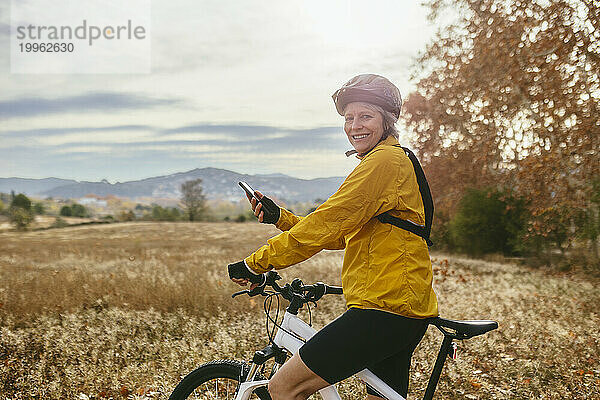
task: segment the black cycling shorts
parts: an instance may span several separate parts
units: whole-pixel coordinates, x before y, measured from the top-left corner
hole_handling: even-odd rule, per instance
[[[426,332],[428,324],[427,320],[410,318],[379,310],[351,308],[319,331],[299,349],[299,354],[302,360],[312,371],[330,384],[334,384],[351,376],[367,368],[402,396],[407,397],[410,364],[412,353]],[[367,393],[382,397],[374,389],[367,385]]]

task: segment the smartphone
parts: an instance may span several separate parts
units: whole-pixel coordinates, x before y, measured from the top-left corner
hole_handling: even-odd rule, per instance
[[[264,210],[265,211],[271,213],[275,212],[275,210],[272,210],[272,207],[270,207],[261,202],[261,201],[255,194],[255,192],[253,188],[245,182],[243,181],[239,181],[238,183],[250,197],[254,198],[257,202],[258,203],[256,204],[261,203]]]
[[[257,202],[261,202],[260,201],[254,193],[254,190],[250,185],[243,181],[239,181],[238,183],[250,197],[253,197]]]

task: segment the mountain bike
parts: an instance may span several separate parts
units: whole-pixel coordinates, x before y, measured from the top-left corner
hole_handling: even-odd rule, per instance
[[[297,353],[300,347],[317,332],[310,324],[310,318],[308,324],[298,317],[298,311],[306,304],[310,312],[310,304],[316,304],[324,294],[342,294],[342,288],[328,285],[318,282],[312,285],[304,285],[300,279],[295,279],[282,287],[276,281],[282,278],[274,271],[270,271],[265,274],[265,283],[251,290],[244,290],[233,294],[232,298],[245,293],[250,296],[265,295],[264,307],[267,324],[268,345],[255,353],[250,364],[235,360],[222,360],[212,361],[202,365],[187,375],[176,387],[171,395],[169,400],[198,399],[223,399],[246,400],[251,398],[264,400],[271,399],[267,389],[269,380],[290,355]],[[432,400],[446,357],[456,358],[457,345],[453,340],[465,340],[498,328],[498,322],[489,320],[469,321],[458,321],[437,317],[428,319],[429,324],[438,328],[444,336],[423,400]],[[355,375],[389,400],[406,400],[368,369],[364,369]],[[318,391],[324,400],[341,400],[334,384]],[[279,300],[280,296],[290,303],[279,322]],[[269,374],[265,378],[265,364],[272,358],[274,362]],[[278,299],[275,318],[271,316],[273,298]]]

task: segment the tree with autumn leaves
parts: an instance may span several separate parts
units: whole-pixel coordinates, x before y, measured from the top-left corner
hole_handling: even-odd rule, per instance
[[[414,78],[418,81],[415,92],[409,95],[404,107],[405,123],[415,135],[413,145],[420,153],[439,211],[452,216],[467,188],[495,188],[503,192],[525,197],[531,214],[523,240],[537,240],[546,248],[558,248],[565,253],[575,242],[588,247],[598,263],[600,160],[600,3],[591,0],[517,1],[479,0],[435,0],[429,4],[431,21],[442,24],[447,15],[456,15],[455,19],[440,29],[435,39],[420,56]]]

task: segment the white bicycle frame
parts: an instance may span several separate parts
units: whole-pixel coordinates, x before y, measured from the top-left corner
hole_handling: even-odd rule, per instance
[[[282,329],[278,329],[274,339],[275,344],[292,354],[296,354],[304,342],[287,332],[290,332],[306,340],[310,339],[317,331],[296,316],[286,311],[281,326]],[[388,385],[369,370],[365,369],[355,375],[375,389],[379,393],[389,400],[407,400],[395,391]],[[241,383],[237,394],[234,400],[248,400],[255,389],[267,385],[269,380],[252,380]],[[335,386],[331,385],[318,391],[324,400],[341,400],[338,392]],[[249,372],[249,379],[253,378]]]

